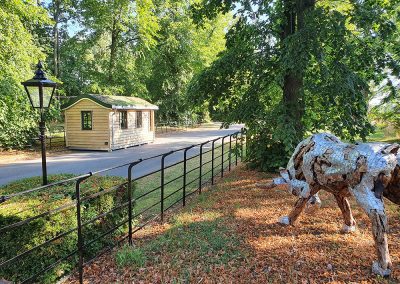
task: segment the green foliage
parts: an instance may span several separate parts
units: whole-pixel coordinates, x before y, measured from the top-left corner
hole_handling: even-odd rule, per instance
[[[135,2],[123,0],[108,2],[93,0],[83,0],[78,3],[81,10],[81,21],[82,30],[70,39],[64,41],[61,50],[62,66],[60,76],[64,84],[65,94],[70,95],[78,95],[84,93],[98,93],[128,95],[138,96],[147,99],[160,106],[159,119],[170,120],[176,120],[182,118],[188,118],[193,115],[192,104],[187,99],[186,92],[187,86],[193,76],[202,70],[214,60],[219,52],[223,50],[225,45],[224,30],[229,24],[230,15],[224,16],[220,15],[214,20],[206,21],[200,29],[193,23],[190,7],[193,1],[158,1],[144,0]],[[205,111],[201,108],[200,113]]]
[[[65,41],[61,49],[62,66],[60,76],[61,80],[65,82],[65,90],[68,95],[76,95],[88,93],[97,93],[131,95],[138,95],[143,97],[143,84],[140,79],[140,71],[136,62],[143,50],[153,47],[158,28],[158,23],[152,12],[152,4],[150,0],[134,2],[125,0],[112,1],[82,0],[77,5],[80,10],[82,30],[71,38]]]
[[[6,260],[35,247],[57,236],[61,236],[57,239],[48,244],[36,249],[16,262],[0,269],[0,278],[20,282],[39,272],[38,282],[45,283],[52,283],[69,272],[77,265],[77,253],[44,273],[39,273],[41,270],[76,250],[77,246],[77,235],[76,231],[77,223],[75,203],[75,183],[71,182],[19,196],[7,201],[0,207],[0,228],[38,215],[59,207],[70,204],[70,206],[46,216],[33,220],[21,226],[7,230],[0,235],[0,262]],[[103,237],[98,240],[91,242],[113,227],[125,220],[127,214],[126,209],[119,209],[88,224],[84,225],[82,231],[86,246],[84,256],[86,260],[90,259],[106,246],[115,243],[115,238],[121,235],[124,227]],[[118,187],[116,190],[83,202],[81,213],[82,223],[84,224],[95,217],[112,209],[127,200],[125,187]],[[117,177],[93,177],[83,182],[81,186],[82,198],[89,195],[122,184],[124,179]],[[14,182],[0,188],[0,196],[19,192],[39,186],[41,181],[41,177],[35,177]],[[73,175],[53,175],[48,177],[50,182],[71,178]],[[61,234],[74,228],[72,232],[63,236]]]
[[[37,44],[33,31],[38,22],[47,24],[49,20],[44,9],[39,8],[34,3],[37,1],[33,1],[11,0],[13,1],[0,1],[0,107],[0,148],[21,147],[27,144],[30,138],[34,135],[36,127],[37,116],[31,108],[26,94],[21,85],[22,81],[32,78],[33,74],[32,63],[36,63],[39,58],[45,58]]]
[[[142,249],[133,247],[128,245],[126,245],[119,249],[115,255],[115,259],[117,266],[121,268],[129,266],[130,267],[137,267],[139,268],[144,266],[146,262],[146,257]]]
[[[84,30],[65,42],[61,49],[61,55],[65,58],[64,67],[61,71],[61,78],[64,83],[67,94],[74,95],[85,93],[98,93],[132,95],[149,99],[160,106],[159,117],[163,119],[174,120],[191,115],[191,105],[186,98],[186,88],[193,75],[198,73],[212,62],[218,53],[225,48],[224,30],[228,24],[230,16],[220,16],[216,19],[205,23],[202,28],[197,28],[192,21],[190,7],[188,1],[139,1],[135,4],[130,1],[118,1],[104,3],[101,1],[85,0],[80,3],[82,13]]]
[[[197,29],[191,18],[191,13],[187,1],[161,1],[157,7],[157,13],[160,23],[160,29],[157,44],[154,49],[149,52],[151,63],[151,71],[146,84],[150,97],[156,104],[160,105],[159,118],[164,120],[169,119],[177,120],[183,117],[187,117],[190,113],[192,103],[186,99],[186,89],[193,76],[198,73],[211,63],[215,59],[217,54],[224,49],[225,40],[224,37],[224,29],[228,24],[230,16],[223,16],[219,15],[215,20],[208,21],[200,28]]]
[[[0,29],[1,33],[0,44],[0,140],[0,148],[22,147],[30,143],[29,139],[36,137],[38,116],[30,107],[20,82],[31,78],[33,74],[32,66],[39,58],[46,62],[47,76],[53,75],[64,84],[59,87],[58,94],[65,96],[76,96],[81,94],[96,93],[142,97],[160,105],[159,119],[168,120],[188,119],[194,116],[204,117],[208,112],[203,108],[193,108],[186,94],[187,86],[193,76],[211,64],[217,54],[225,48],[225,28],[229,25],[230,15],[217,15],[216,19],[205,21],[201,27],[196,27],[192,20],[191,6],[195,0],[173,0],[169,1],[143,0],[134,1],[126,0],[103,1],[99,0],[59,0],[43,1],[39,4],[33,0],[26,1],[18,0],[6,1],[0,0]],[[47,121],[62,121],[59,105],[55,103],[47,116]]]
[[[297,143],[312,132],[329,131],[343,138],[351,141],[359,137],[363,139],[372,131],[367,115],[367,99],[370,92],[369,83],[374,82],[378,85],[390,76],[398,77],[400,68],[397,48],[399,40],[398,1],[369,0],[365,1],[300,1],[296,0],[264,1],[257,4],[239,1],[204,1],[193,9],[197,22],[201,23],[206,19],[213,18],[217,12],[233,10],[236,6],[237,20],[227,34],[227,48],[210,67],[204,70],[190,85],[189,92],[193,101],[199,106],[207,105],[212,116],[227,123],[244,122],[249,129],[249,158],[253,166],[260,167],[265,170],[271,170],[284,165]]]
[[[371,103],[372,105],[369,114],[371,118],[375,123],[384,127],[386,126],[393,127],[396,131],[400,131],[400,101],[399,97],[400,87],[399,81],[396,86],[390,81],[388,81],[388,86],[375,87],[374,92],[371,98]]]

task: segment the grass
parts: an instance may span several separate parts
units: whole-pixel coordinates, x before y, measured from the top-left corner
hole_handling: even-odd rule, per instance
[[[112,258],[113,266],[102,266],[101,258],[85,270],[86,277],[94,283],[115,283],[120,282],[124,283],[133,281],[140,283],[191,283],[198,273],[213,273],[216,267],[222,270],[230,270],[232,263],[236,264],[246,260],[246,252],[240,248],[242,240],[230,226],[226,226],[230,219],[219,212],[211,209],[215,200],[215,194],[221,191],[220,186],[214,186],[212,190],[207,190],[186,206],[184,211],[175,216],[170,215],[167,222],[156,228],[152,227],[138,232],[135,236],[135,247],[123,246],[114,253],[103,257]],[[120,279],[108,278],[109,274],[105,271],[118,271],[113,275],[130,275],[128,279]],[[139,271],[146,271],[146,277],[130,278]],[[106,278],[99,279],[99,275],[106,273]],[[103,267],[104,271],[99,273],[98,267]],[[202,213],[198,212],[199,207],[205,209]],[[71,278],[67,281],[75,282]],[[162,229],[162,233],[157,232]]]
[[[182,176],[184,168],[183,162],[176,165],[165,170],[165,183],[169,183],[164,187],[164,197],[171,195],[164,202],[164,208],[167,208],[183,197],[183,178]],[[199,185],[199,181],[200,169],[198,169],[200,162],[200,157],[195,157],[187,161],[186,195],[192,193],[198,189]],[[138,197],[160,186],[161,173],[159,172],[135,181],[135,188],[134,197]],[[140,198],[136,201],[135,208],[136,213],[140,212],[160,201],[161,188],[149,194],[143,198]],[[211,161],[212,155],[210,149],[203,149],[204,155],[203,153],[202,180],[202,184],[211,180],[211,169],[212,165]],[[214,163],[214,176],[219,176],[222,169],[221,165],[222,161],[222,146],[215,144]],[[229,142],[224,145],[223,169],[229,168]],[[146,218],[160,213],[160,205],[158,205],[140,217]],[[231,163],[233,168],[236,159],[234,149],[231,153]],[[232,142],[232,147],[234,147],[236,143]],[[238,157],[238,161],[240,161],[240,157]]]
[[[32,234],[26,234],[25,225],[14,231],[14,235],[23,234],[25,237],[2,236],[4,245],[1,249],[3,252],[0,261],[5,260],[59,235],[68,230],[76,227],[75,180],[58,185],[25,194],[8,200],[0,206],[0,228],[44,213],[47,214],[34,222],[30,228]],[[126,181],[123,177],[93,175],[81,183],[81,198],[84,199],[92,194],[96,194],[102,191],[106,193],[92,199],[83,201],[81,217],[83,223],[87,222],[127,201]],[[141,212],[150,206],[160,202],[160,174],[159,172],[138,180],[134,184],[134,199],[154,189],[155,191],[141,198],[137,199],[134,205],[134,214]],[[100,218],[83,228],[84,243],[90,242],[127,218],[129,209],[125,206],[110,214]],[[182,198],[183,172],[183,162],[165,169],[165,182],[169,184],[165,186],[164,197],[170,196],[165,201],[164,210]],[[50,257],[38,263],[42,268],[65,255],[76,245],[76,231],[44,247],[49,250],[42,252]],[[118,238],[127,234],[127,223],[110,235],[85,247],[85,259],[87,260],[93,257],[107,245],[115,243]],[[41,177],[33,177],[14,182],[0,188],[0,195],[8,195],[41,186]],[[195,157],[187,161],[187,183],[186,194],[195,192],[200,184],[196,180],[199,176],[199,157]],[[128,263],[139,266],[143,264],[142,251],[137,251],[126,248],[119,257],[119,266],[124,266]],[[227,168],[229,164],[229,142],[226,142],[222,167],[221,147],[216,144],[215,153],[214,176],[219,175],[222,168]],[[211,150],[204,148],[202,179],[203,183],[211,179]],[[137,217],[134,224],[138,225],[160,213],[160,203]],[[216,232],[213,228],[214,224],[205,225],[197,229],[202,239],[208,239],[211,235],[201,235],[201,232]],[[8,272],[0,271],[0,276],[20,282],[19,272]],[[49,183],[75,177],[73,175],[49,175]],[[226,244],[226,240],[216,234],[214,248]],[[57,268],[52,273],[60,276],[72,266],[68,263],[64,268]],[[29,269],[38,270],[26,261],[23,268],[29,276]],[[50,214],[46,213],[66,205],[70,207]],[[14,238],[13,248],[5,253],[8,245]],[[186,244],[190,246],[194,245],[195,235],[191,240],[187,240]],[[168,244],[158,243],[172,249],[177,243]],[[235,164],[235,157],[231,151],[231,164]],[[186,226],[181,226],[171,233],[177,232]],[[51,282],[56,278],[52,277],[45,281]],[[68,242],[68,246],[64,245],[63,241]],[[199,251],[204,245],[200,244]],[[116,189],[108,192],[112,188]]]
[[[232,259],[241,258],[243,253],[236,249],[240,240],[236,237],[232,237],[231,231],[224,225],[224,221],[219,214],[207,212],[202,217],[200,222],[196,214],[183,214],[178,216],[172,220],[168,230],[163,234],[148,242],[139,247],[134,247],[124,246],[116,252],[115,257],[116,264],[120,268],[136,269],[145,265],[157,266],[162,265],[160,256],[166,254],[172,257],[167,261],[171,264],[171,269],[176,269],[179,267],[182,273],[176,276],[179,280],[186,278],[186,274],[190,269],[193,262],[201,263],[207,271],[207,266],[214,265],[219,265],[226,266]],[[219,254],[218,258],[212,257]]]
[[[395,143],[399,143],[400,141],[400,139],[395,132],[396,131],[389,132],[382,128],[377,128],[375,132],[367,137],[367,141],[370,142],[376,142]]]
[[[128,266],[135,267],[139,268],[144,266],[146,262],[146,258],[142,250],[141,249],[133,248],[132,246],[126,245],[122,247],[121,247],[117,253],[116,252],[115,258],[117,266],[121,268],[124,267]]]
[[[171,221],[171,227],[162,235],[153,240],[144,246],[143,250],[149,255],[163,254],[166,253],[172,255],[172,263],[178,263],[183,254],[187,251],[191,251],[189,257],[196,261],[203,262],[207,264],[217,263],[226,265],[230,259],[241,256],[240,252],[235,249],[238,243],[237,238],[233,238],[227,228],[223,223],[224,220],[218,217],[216,213],[208,213],[203,216],[201,221],[194,221],[198,216],[189,214],[185,215],[181,215],[175,220]],[[210,257],[217,254],[221,256],[217,259]]]

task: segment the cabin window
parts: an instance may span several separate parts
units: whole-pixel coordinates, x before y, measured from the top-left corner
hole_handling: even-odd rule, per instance
[[[92,111],[81,111],[81,116],[82,130],[92,130]]]
[[[120,128],[123,129],[127,129],[128,127],[127,111],[120,111],[119,114]]]
[[[136,114],[136,128],[142,128],[142,111],[137,111]]]

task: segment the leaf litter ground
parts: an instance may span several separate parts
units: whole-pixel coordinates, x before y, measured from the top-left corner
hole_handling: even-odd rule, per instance
[[[400,212],[398,207],[386,200],[390,226],[389,247],[393,264],[393,272],[391,278],[385,279],[371,275],[371,263],[376,258],[369,220],[362,210],[352,200],[352,208],[358,229],[354,234],[346,235],[340,233],[342,218],[333,196],[326,192],[321,192],[322,208],[313,215],[302,214],[296,226],[285,227],[277,223],[278,218],[289,213],[296,199],[286,191],[284,185],[271,189],[259,189],[254,186],[258,182],[268,182],[270,175],[237,167],[216,185],[207,189],[202,195],[194,197],[185,208],[170,213],[165,223],[156,223],[134,234],[135,250],[134,257],[128,257],[124,263],[123,251],[130,248],[121,248],[99,258],[84,269],[85,283],[400,283]],[[77,278],[75,274],[67,280],[68,283],[77,283]]]

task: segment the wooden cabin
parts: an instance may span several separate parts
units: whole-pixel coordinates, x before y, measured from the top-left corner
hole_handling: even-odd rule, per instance
[[[97,95],[91,94],[76,97],[63,107],[65,118],[66,146],[71,149],[94,150],[102,150],[109,151],[147,143],[154,141],[155,137],[154,112],[158,107],[140,98],[134,97],[119,96]]]

